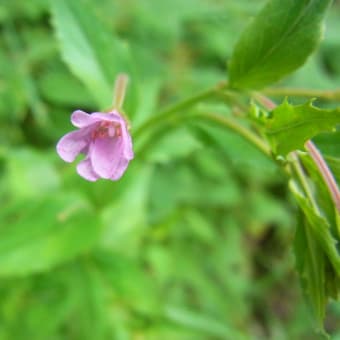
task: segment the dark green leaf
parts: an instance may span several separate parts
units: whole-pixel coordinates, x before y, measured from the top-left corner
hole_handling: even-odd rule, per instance
[[[231,85],[238,88],[260,88],[271,84],[300,67],[317,46],[321,38],[322,20],[331,0],[270,0],[245,30],[237,43],[233,54],[230,61],[230,77]]]

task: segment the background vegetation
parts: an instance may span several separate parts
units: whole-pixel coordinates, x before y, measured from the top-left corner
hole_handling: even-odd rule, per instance
[[[146,0],[87,0],[25,1],[13,0],[0,3],[0,263],[0,339],[82,339],[319,339],[310,311],[303,298],[295,271],[292,249],[297,210],[281,172],[257,150],[238,136],[208,124],[193,122],[184,126],[173,121],[171,134],[153,139],[147,150],[138,154],[121,181],[88,183],[76,174],[75,165],[66,164],[56,156],[55,145],[61,136],[72,129],[69,121],[70,113],[77,108],[90,112],[109,107],[108,90],[117,72],[128,67],[131,78],[126,110],[134,129],[161,108],[225,79],[225,65],[239,34],[249,20],[263,4],[263,0],[185,0],[158,1]],[[336,2],[329,12],[324,40],[318,52],[312,56],[304,67],[284,81],[283,85],[321,89],[340,87],[340,6]],[[334,303],[329,306],[326,328],[335,339],[340,338],[340,305]],[[331,156],[340,157],[340,142],[330,146],[325,135],[318,138],[318,145]],[[205,108],[230,115],[228,108],[212,101]]]

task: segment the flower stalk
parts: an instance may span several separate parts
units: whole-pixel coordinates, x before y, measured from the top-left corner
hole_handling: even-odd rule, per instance
[[[117,75],[115,82],[113,96],[113,101],[112,106],[113,104],[113,109],[120,111],[122,108],[124,102],[126,91],[127,86],[129,81],[129,78],[127,74],[122,73]]]

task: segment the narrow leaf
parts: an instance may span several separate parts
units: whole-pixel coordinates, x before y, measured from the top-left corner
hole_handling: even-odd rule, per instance
[[[292,72],[302,65],[317,46],[322,37],[322,20],[331,0],[269,0],[266,5],[244,31],[236,45],[230,61],[229,73],[231,85],[238,88],[261,88],[279,80],[284,76]]]
[[[270,117],[265,120],[265,132],[271,142],[274,152],[281,155],[285,155],[291,151],[303,148],[305,142],[320,133],[334,130],[336,125],[340,122],[340,109],[329,110],[317,108],[310,102],[300,105],[292,105],[285,101],[273,111]]]
[[[297,227],[294,243],[294,250],[296,261],[296,268],[300,276],[301,285],[307,300],[311,306],[315,317],[318,322],[318,328],[322,330],[323,328],[323,320],[325,316],[325,310],[327,302],[325,282],[325,255],[320,246],[311,236],[310,225],[301,217]]]

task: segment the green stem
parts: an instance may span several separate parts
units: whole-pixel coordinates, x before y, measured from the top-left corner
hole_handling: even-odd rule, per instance
[[[329,100],[340,101],[340,89],[332,90],[321,90],[313,89],[293,88],[268,88],[262,91],[262,92],[267,95],[276,97],[281,96],[303,97],[307,98],[310,97],[314,97],[326,100]]]
[[[196,114],[196,116],[200,117],[209,121],[216,123],[221,126],[225,127],[232,131],[236,133],[255,146],[264,154],[272,159],[270,147],[259,137],[254,133],[247,128],[240,124],[235,120],[229,117],[228,117],[213,113],[205,113],[201,112]]]
[[[176,113],[192,106],[192,105],[216,95],[218,91],[226,87],[227,85],[225,82],[220,84],[216,85],[212,88],[202,92],[194,96],[184,100],[171,106],[163,111],[160,112],[152,117],[138,128],[136,130],[134,133],[134,137],[138,136],[142,133],[152,128],[162,121],[170,118]]]
[[[305,192],[311,203],[315,211],[319,213],[319,208],[315,199],[312,191],[308,182],[308,180],[304,171],[301,165],[298,155],[296,151],[294,151],[290,153],[290,155],[292,159],[292,165],[295,170],[296,173]]]

